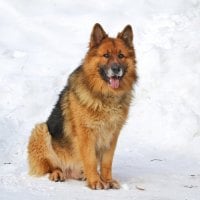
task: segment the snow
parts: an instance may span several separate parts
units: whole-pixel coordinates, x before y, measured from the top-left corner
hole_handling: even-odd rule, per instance
[[[0,199],[65,199],[102,199],[179,200],[198,200],[200,196],[200,68],[200,0],[175,0],[163,1],[143,0],[139,1],[125,0],[96,1],[37,0],[0,0],[0,7],[0,93]],[[128,24],[133,25],[135,47],[137,56],[139,80],[135,88],[135,98],[131,107],[129,118],[121,133],[114,160],[113,172],[115,177],[120,181],[122,186],[121,190],[93,191],[86,187],[84,182],[70,180],[63,183],[54,183],[49,181],[47,176],[40,178],[30,177],[27,173],[27,142],[34,124],[46,120],[59,94],[66,82],[68,76],[80,63],[86,52],[92,27],[95,22],[101,23],[105,29],[113,37]]]

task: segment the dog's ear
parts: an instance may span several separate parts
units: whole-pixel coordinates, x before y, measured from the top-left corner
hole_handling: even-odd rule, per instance
[[[123,40],[129,47],[133,47],[133,33],[131,25],[127,25],[123,30],[122,32],[118,33],[117,38],[119,38]]]
[[[90,39],[89,47],[92,48],[98,46],[102,41],[104,39],[107,37],[108,37],[108,36],[102,27],[99,23],[96,23],[93,28]]]

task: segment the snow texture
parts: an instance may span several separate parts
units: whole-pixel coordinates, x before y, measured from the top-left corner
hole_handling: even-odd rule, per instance
[[[23,199],[57,199],[96,200],[119,199],[162,200],[200,200],[200,194],[200,58],[200,0],[173,0],[165,1],[143,0],[139,1],[125,0],[95,1],[89,0],[85,1],[77,0],[0,0],[0,7],[0,144],[0,200]],[[114,177],[120,181],[122,186],[120,190],[93,191],[86,187],[84,182],[70,180],[63,183],[54,183],[49,181],[47,177],[37,178],[28,176],[27,159],[27,142],[34,124],[46,120],[58,97],[59,93],[65,85],[68,75],[79,65],[87,49],[91,30],[95,22],[101,23],[105,29],[113,37],[128,24],[133,25],[135,47],[137,56],[139,80],[135,88],[135,98],[131,107],[129,118],[121,133],[115,156],[113,169]]]

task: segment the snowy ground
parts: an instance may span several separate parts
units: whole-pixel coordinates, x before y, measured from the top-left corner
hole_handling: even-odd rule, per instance
[[[128,0],[95,1],[89,0],[85,1],[77,0],[72,1],[62,0],[0,0],[0,7],[0,144],[0,200],[21,199],[74,199],[79,200],[100,199],[181,200],[200,200],[200,73],[200,0],[175,0],[163,1],[146,0],[136,1]],[[57,95],[63,87],[70,72],[78,66],[86,51],[92,26],[99,21],[111,35],[115,35],[127,24],[132,24],[134,31],[134,39],[138,63],[139,81],[135,89],[135,99],[132,106],[129,119],[121,134],[116,152],[113,171],[116,178],[121,182],[122,188],[116,191],[92,191],[86,187],[84,182],[70,180],[64,183],[52,183],[46,177],[34,178],[27,175],[27,154],[26,150],[28,138],[35,123],[45,121],[57,99]]]

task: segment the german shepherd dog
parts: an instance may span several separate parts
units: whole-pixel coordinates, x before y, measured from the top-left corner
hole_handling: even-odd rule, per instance
[[[53,181],[64,181],[67,179],[87,180],[87,185],[92,189],[116,189],[121,188],[119,184],[112,176],[112,162],[115,149],[120,131],[126,120],[132,97],[133,86],[137,79],[135,53],[133,45],[133,34],[131,26],[128,25],[114,38],[109,37],[99,23],[94,25],[91,35],[89,45],[89,49],[81,65],[69,76],[67,86],[63,89],[55,106],[46,122],[37,124],[33,130],[29,140],[28,149],[29,174],[39,176],[49,173],[49,179]]]

